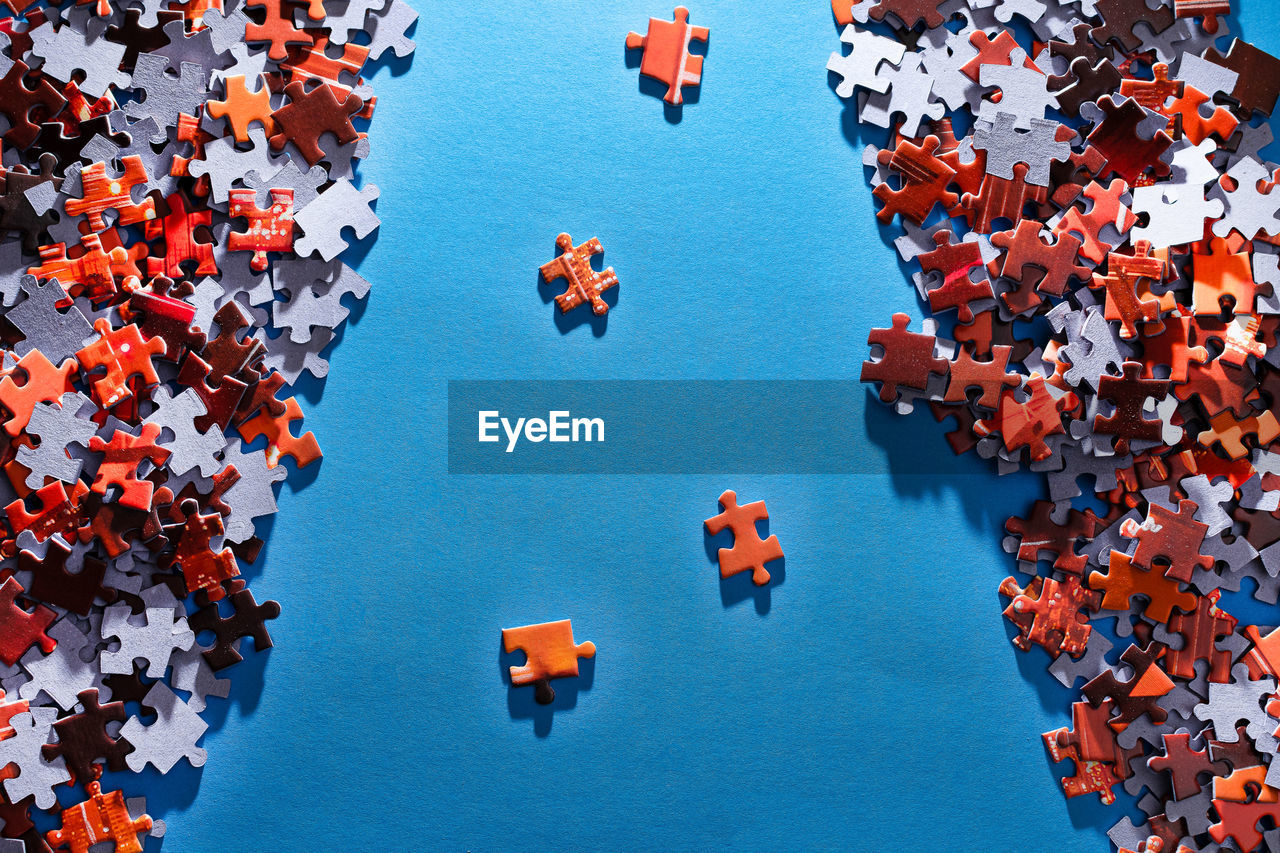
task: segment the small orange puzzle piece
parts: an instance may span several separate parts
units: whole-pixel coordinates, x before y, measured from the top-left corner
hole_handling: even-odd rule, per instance
[[[113,841],[115,853],[142,853],[144,847],[137,835],[152,829],[153,820],[145,814],[136,819],[130,816],[122,792],[118,791],[102,794],[100,782],[92,781],[86,787],[90,799],[64,810],[62,814],[62,829],[47,831],[45,838],[54,850],[65,846],[73,853],[87,853],[91,847],[100,843]]]
[[[260,123],[269,137],[276,131],[271,115],[273,111],[270,101],[270,91],[262,76],[258,75],[256,80],[257,92],[250,92],[245,74],[225,77],[224,84],[226,96],[224,100],[210,100],[206,108],[210,116],[217,118],[226,118],[236,142],[246,143],[250,141],[249,127],[252,122]]]
[[[151,362],[151,357],[165,354],[166,342],[157,336],[144,342],[137,326],[133,323],[114,330],[106,318],[95,320],[94,328],[101,337],[87,345],[76,354],[86,373],[100,367],[106,368],[106,375],[93,381],[93,390],[101,407],[107,409],[132,395],[127,382],[134,375],[141,376],[145,386],[156,385],[160,381]]]
[[[748,570],[752,571],[752,581],[759,586],[769,583],[770,574],[763,566],[767,563],[784,557],[777,536],[772,535],[762,541],[756,528],[756,521],[769,519],[764,501],[760,501],[739,505],[734,490],[726,490],[718,499],[723,511],[704,522],[707,532],[713,537],[728,527],[734,534],[734,547],[719,549],[718,555],[721,578],[726,578]]]
[[[630,31],[625,39],[628,50],[643,49],[644,53],[640,70],[641,74],[669,85],[663,100],[671,105],[681,105],[683,101],[681,86],[699,86],[704,57],[690,53],[690,41],[706,42],[709,37],[709,28],[688,25],[689,10],[684,6],[675,7],[672,22],[650,17],[646,36]]]
[[[554,297],[557,304],[563,314],[583,303],[590,303],[594,314],[603,315],[610,308],[601,296],[603,292],[617,285],[619,280],[611,267],[598,272],[591,267],[591,256],[604,252],[598,238],[592,238],[579,246],[574,247],[570,234],[562,233],[556,237],[556,244],[563,254],[540,266],[540,272],[545,282],[549,284],[562,276],[568,283],[565,293]]]
[[[272,416],[266,408],[237,428],[246,443],[251,442],[259,436],[267,436],[266,459],[269,468],[279,464],[280,457],[285,455],[293,457],[298,467],[302,468],[323,456],[313,433],[307,432],[295,438],[290,432],[289,426],[293,421],[302,419],[303,415],[295,397],[291,397],[284,401],[285,412],[279,416]]]
[[[571,620],[562,620],[502,630],[503,648],[508,653],[520,650],[525,652],[527,660],[523,666],[511,666],[509,670],[512,686],[535,684],[535,700],[541,704],[550,704],[556,695],[548,682],[552,679],[579,676],[578,658],[593,658],[597,649],[592,642],[575,643]]]
[[[107,227],[101,215],[107,210],[112,209],[119,211],[118,225],[128,225],[156,218],[154,199],[147,198],[136,204],[131,197],[132,189],[147,182],[146,169],[139,155],[127,155],[119,158],[124,167],[124,175],[118,179],[107,176],[105,162],[94,163],[81,171],[83,199],[68,198],[64,204],[65,211],[72,216],[86,214],[93,231],[102,231]]]
[[[32,349],[0,381],[0,404],[10,413],[10,418],[3,424],[8,435],[16,437],[26,428],[37,403],[57,403],[63,394],[73,390],[72,380],[77,371],[77,365],[75,359],[66,359],[57,368],[37,349]],[[14,377],[26,377],[20,384]]]

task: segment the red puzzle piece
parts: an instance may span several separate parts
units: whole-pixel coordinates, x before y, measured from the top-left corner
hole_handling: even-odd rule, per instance
[[[294,220],[293,213],[294,191],[290,189],[271,188],[269,192],[271,197],[271,206],[265,210],[256,205],[256,191],[252,189],[235,189],[230,191],[230,203],[229,216],[246,218],[248,225],[246,232],[233,232],[229,235],[228,246],[231,251],[251,251],[250,269],[262,273],[268,266],[267,252],[292,252],[294,236]]]
[[[689,10],[684,6],[675,7],[673,22],[650,17],[646,36],[630,31],[625,38],[627,50],[643,49],[644,53],[640,70],[641,74],[667,84],[668,89],[663,98],[668,104],[679,105],[683,103],[682,86],[699,86],[704,57],[692,54],[689,48],[691,41],[707,42],[709,35],[709,28],[688,25]]]

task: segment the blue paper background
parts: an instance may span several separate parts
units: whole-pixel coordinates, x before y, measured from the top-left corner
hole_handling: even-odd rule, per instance
[[[712,29],[704,79],[676,123],[624,59],[624,35],[671,8],[656,2],[412,3],[421,12],[414,63],[390,62],[373,78],[379,98],[364,179],[380,185],[382,230],[358,268],[375,286],[335,350],[328,384],[304,388],[306,422],[327,452],[322,464],[287,486],[252,588],[285,608],[271,629],[277,647],[235,669],[232,701],[212,700],[208,765],[146,784],[153,812],[170,823],[165,851],[607,849],[770,849],[1100,851],[1123,808],[1101,809],[1094,797],[1065,802],[1038,735],[1068,722],[1068,693],[1044,675],[1045,655],[1014,653],[995,588],[1013,565],[1000,546],[1004,518],[1023,511],[1042,488],[1035,477],[997,479],[978,458],[954,459],[927,411],[899,419],[867,397],[846,415],[851,440],[870,440],[865,475],[836,477],[447,476],[445,472],[446,378],[858,378],[868,329],[919,305],[874,214],[860,161],[863,139],[822,69],[839,42],[826,2],[747,1],[694,4],[690,21]],[[565,617],[600,650],[579,684],[560,682],[553,714],[534,707],[530,689],[509,691],[500,657],[499,628]],[[787,561],[765,592],[719,580],[702,527],[724,487],[766,502]],[[562,229],[579,241],[597,235],[622,282],[605,327],[582,308],[564,325],[536,275]],[[1244,36],[1275,54],[1280,43],[1265,1],[1236,0]],[[936,460],[936,475],[917,475],[921,456]]]

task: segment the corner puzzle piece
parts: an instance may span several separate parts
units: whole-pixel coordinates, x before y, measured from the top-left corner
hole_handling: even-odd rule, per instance
[[[248,224],[246,232],[231,232],[228,241],[228,248],[232,251],[251,251],[250,268],[256,272],[265,271],[268,263],[267,252],[289,253],[293,248],[294,212],[294,190],[274,188],[269,190],[271,201],[270,208],[258,208],[256,201],[256,191],[252,189],[235,189],[230,192],[230,217],[244,217]]]
[[[673,105],[683,104],[682,86],[699,86],[704,57],[690,53],[690,41],[708,42],[709,28],[688,25],[689,9],[680,5],[674,9],[673,22],[650,17],[646,36],[630,31],[626,37],[626,49],[644,51],[640,73],[669,85],[662,100]]]
[[[769,519],[764,501],[758,501],[738,506],[736,494],[733,490],[726,490],[718,499],[722,512],[703,522],[707,531],[712,537],[729,528],[734,536],[734,547],[718,549],[718,558],[721,578],[726,578],[748,570],[752,572],[752,580],[758,587],[767,584],[771,577],[764,564],[784,557],[777,535],[771,535],[765,540],[760,539],[756,526],[756,522]]]
[[[1019,633],[1012,641],[1021,651],[1028,651],[1032,644],[1041,645],[1053,659],[1064,653],[1077,658],[1086,651],[1092,630],[1086,614],[1098,611],[1102,596],[1100,592],[1085,588],[1078,577],[1069,575],[1065,580],[1059,581],[1052,578],[1037,576],[1023,589],[1014,577],[1008,577],[1000,584],[999,593],[1012,599],[1003,614],[1018,627]]]
[[[110,442],[106,442],[96,435],[90,440],[90,451],[105,453],[105,457],[98,470],[90,490],[101,495],[106,495],[108,487],[116,487],[120,492],[116,502],[122,505],[145,511],[150,510],[154,485],[151,481],[138,478],[138,468],[145,459],[158,467],[170,457],[170,451],[157,445],[161,430],[157,423],[142,424],[140,433],[136,436],[117,428]]]
[[[893,326],[889,329],[872,329],[868,336],[868,345],[881,347],[882,353],[878,360],[868,360],[863,363],[859,381],[877,381],[881,383],[880,398],[885,403],[895,403],[900,388],[925,391],[931,375],[946,375],[950,367],[948,359],[934,357],[935,337],[907,331],[911,316],[904,313],[895,313],[892,318]]]
[[[152,357],[162,355],[166,349],[166,343],[157,337],[144,342],[136,325],[132,324],[113,329],[109,320],[101,318],[95,321],[94,328],[101,337],[81,349],[77,356],[85,371],[91,373],[98,368],[106,368],[106,375],[92,382],[94,393],[100,406],[106,410],[134,395],[127,383],[132,376],[139,376],[144,386],[156,385],[160,381],[151,362]]]
[[[202,655],[214,671],[220,671],[243,660],[238,641],[245,638],[253,638],[255,651],[260,652],[272,648],[272,641],[265,625],[265,621],[277,618],[281,612],[280,605],[274,601],[268,601],[258,604],[250,590],[241,588],[227,596],[234,611],[230,616],[222,617],[217,603],[211,603],[193,614],[187,622],[195,632],[212,631],[216,638],[214,646],[204,651]]]
[[[307,432],[295,438],[288,429],[290,424],[303,418],[300,406],[294,396],[284,401],[285,411],[283,415],[275,416],[265,409],[239,426],[238,431],[247,444],[260,436],[267,436],[267,461],[269,467],[275,467],[283,456],[291,456],[300,469],[323,457],[313,433]]]
[[[135,187],[147,185],[148,178],[141,157],[137,155],[127,155],[119,159],[124,167],[124,174],[119,178],[107,177],[105,162],[95,163],[81,170],[81,181],[83,189],[83,199],[68,198],[64,203],[65,211],[72,216],[87,215],[90,225],[94,231],[103,231],[106,227],[102,214],[108,210],[116,210],[119,214],[117,225],[127,225],[154,219],[156,215],[154,199],[146,198],[139,202],[133,202],[132,193]]]
[[[579,676],[578,658],[593,658],[597,650],[592,642],[575,643],[570,619],[501,630],[504,649],[508,654],[517,650],[524,651],[527,659],[525,665],[508,667],[512,686],[535,685],[535,700],[540,704],[550,704],[554,699],[555,693],[549,682],[553,679]]]
[[[47,655],[56,647],[56,641],[46,633],[58,615],[51,609],[37,604],[32,611],[25,610],[16,603],[17,596],[23,593],[23,588],[16,579],[9,576],[0,587],[0,661],[11,668],[34,645]]]
[[[555,302],[563,314],[581,304],[589,303],[595,315],[607,314],[609,307],[600,294],[618,285],[618,280],[612,266],[597,272],[591,265],[592,256],[603,253],[603,248],[599,240],[593,237],[579,246],[574,246],[571,236],[565,232],[556,237],[556,244],[561,254],[540,267],[540,273],[544,281],[549,284],[562,277],[568,282],[565,292],[555,297]]]
[[[65,847],[72,853],[89,853],[90,848],[101,843],[113,842],[115,853],[142,853],[144,842],[138,839],[139,834],[149,832],[155,823],[146,813],[134,818],[119,790],[103,794],[99,782],[95,780],[85,786],[90,799],[63,810],[61,818],[62,827],[45,833],[45,839],[54,850]]]

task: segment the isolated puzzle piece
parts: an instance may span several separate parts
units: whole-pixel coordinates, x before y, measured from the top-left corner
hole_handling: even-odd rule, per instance
[[[535,685],[535,700],[540,704],[550,704],[554,699],[555,693],[549,682],[553,679],[579,676],[578,658],[593,658],[597,650],[592,642],[575,643],[571,620],[562,620],[502,630],[503,647],[506,652],[523,651],[527,659],[524,665],[508,667],[512,686]]]
[[[630,31],[626,37],[626,49],[631,50],[642,49],[644,53],[640,69],[641,74],[667,84],[669,88],[662,99],[671,105],[681,105],[683,101],[682,86],[699,86],[704,57],[690,53],[690,42],[695,41],[706,43],[709,37],[709,28],[688,25],[689,9],[679,6],[674,9],[673,22],[650,17],[646,36]]]
[[[739,506],[735,491],[727,490],[717,499],[723,511],[703,522],[707,531],[712,537],[727,529],[731,530],[734,537],[734,547],[718,549],[718,558],[721,578],[726,578],[745,571],[751,571],[753,583],[761,587],[769,582],[770,574],[765,567],[766,563],[783,558],[783,552],[776,536],[772,535],[762,541],[755,523],[769,518],[763,500]]]
[[[618,279],[611,266],[599,272],[591,267],[591,257],[604,252],[599,240],[593,237],[579,246],[574,246],[570,234],[562,233],[556,237],[556,244],[561,254],[540,267],[540,273],[544,281],[549,284],[560,278],[565,278],[567,285],[566,291],[554,298],[562,314],[584,303],[590,304],[594,314],[602,315],[608,312],[609,307],[602,297],[601,293],[618,285]]]

